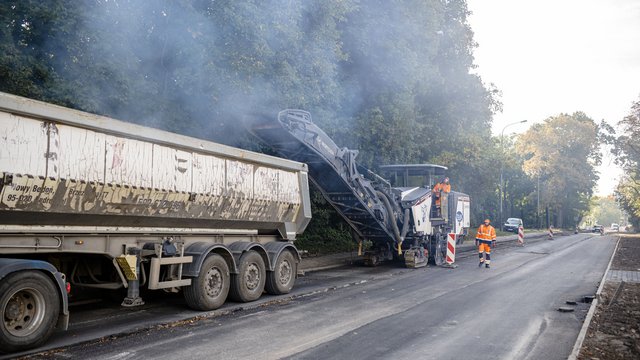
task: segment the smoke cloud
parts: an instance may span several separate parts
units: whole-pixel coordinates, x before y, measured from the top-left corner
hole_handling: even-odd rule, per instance
[[[423,161],[435,155],[434,151],[416,145],[415,135],[424,132],[435,134],[435,146],[449,146],[437,141],[446,135],[485,127],[491,116],[488,103],[492,100],[478,77],[468,74],[473,62],[471,51],[475,45],[466,20],[467,13],[465,0],[408,1],[404,0],[319,0],[301,1],[279,0],[191,0],[142,2],[131,0],[55,0],[44,4],[36,0],[10,1],[4,6],[13,36],[37,51],[32,56],[47,66],[49,84],[37,84],[36,88],[48,87],[55,90],[45,94],[26,91],[26,95],[117,118],[236,146],[251,147],[251,140],[246,138],[247,122],[257,117],[274,117],[283,108],[300,108],[311,112],[315,122],[341,145],[362,149],[361,154],[386,153],[386,157],[369,156],[368,162]],[[31,52],[17,47],[30,56]]]

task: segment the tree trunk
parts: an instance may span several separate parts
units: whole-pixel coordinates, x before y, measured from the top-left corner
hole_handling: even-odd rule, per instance
[[[561,228],[563,228],[564,224],[564,212],[562,206],[559,206],[557,210],[556,217],[556,227]]]
[[[547,205],[545,209],[546,215],[546,228],[549,228],[551,224],[550,223],[550,219],[549,208]]]

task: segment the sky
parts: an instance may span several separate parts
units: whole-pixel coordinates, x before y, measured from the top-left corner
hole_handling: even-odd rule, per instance
[[[468,18],[478,46],[474,51],[476,70],[486,84],[493,83],[502,91],[503,112],[494,116],[493,133],[499,134],[505,125],[526,119],[527,123],[510,126],[505,130],[505,134],[524,132],[532,124],[562,113],[584,112],[598,123],[602,120],[614,125],[629,113],[632,102],[640,99],[640,0],[467,0],[468,8],[473,14]],[[622,172],[614,163],[606,148],[603,165],[599,167],[600,179],[596,191],[599,196],[611,194]]]

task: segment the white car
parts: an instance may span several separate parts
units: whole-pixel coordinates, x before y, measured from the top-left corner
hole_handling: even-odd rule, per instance
[[[617,231],[615,232],[619,231],[619,224],[615,223],[612,223],[610,228],[612,232],[613,231]]]

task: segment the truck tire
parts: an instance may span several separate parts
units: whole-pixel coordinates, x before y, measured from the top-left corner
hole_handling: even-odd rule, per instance
[[[258,299],[264,290],[266,274],[265,266],[263,258],[256,251],[250,250],[243,254],[240,258],[238,266],[238,274],[232,274],[231,281],[230,298],[239,302],[250,302]]]
[[[60,311],[60,298],[58,289],[50,278],[40,271],[20,271],[9,275],[0,281],[0,310],[2,314],[2,320],[0,324],[0,351],[13,352],[38,347],[48,340],[57,323]]]
[[[265,288],[268,294],[277,295],[286,294],[290,292],[294,285],[297,272],[297,264],[293,255],[290,251],[286,250],[279,255],[274,267],[274,271],[268,272],[266,279]]]
[[[228,265],[222,256],[217,254],[210,254],[205,258],[198,276],[192,280],[192,284],[184,288],[184,297],[189,307],[195,310],[207,311],[216,309],[223,305],[229,292],[230,284],[230,275]]]

